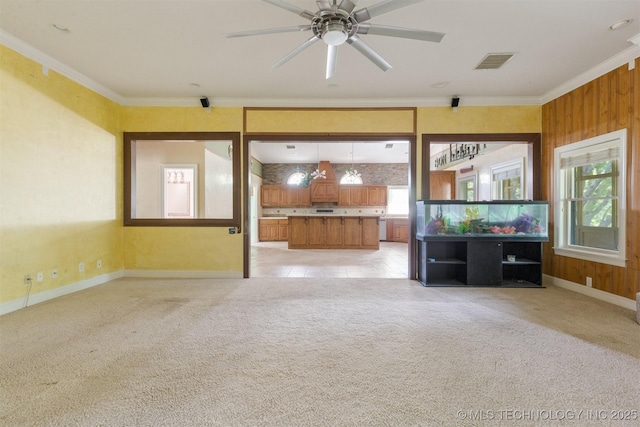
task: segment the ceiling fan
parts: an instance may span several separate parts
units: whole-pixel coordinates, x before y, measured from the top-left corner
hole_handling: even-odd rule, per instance
[[[238,32],[225,34],[226,38],[240,37],[278,33],[311,31],[313,36],[290,52],[272,66],[273,69],[279,67],[319,40],[323,40],[328,47],[326,69],[326,80],[335,76],[338,47],[346,42],[361,53],[381,69],[386,71],[391,68],[390,64],[362,40],[359,36],[369,34],[404,38],[434,42],[440,42],[445,34],[437,32],[372,24],[366,22],[375,17],[424,0],[385,0],[377,4],[354,11],[359,0],[323,0],[316,1],[319,10],[314,13],[281,0],[262,0],[268,3],[294,13],[310,21],[310,24],[287,27]]]

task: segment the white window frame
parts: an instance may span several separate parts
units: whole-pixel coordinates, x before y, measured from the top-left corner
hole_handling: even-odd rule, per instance
[[[627,129],[622,129],[575,143],[555,148],[554,153],[555,200],[554,209],[555,232],[554,237],[554,253],[558,255],[624,267],[626,263],[626,166]],[[618,154],[617,200],[618,250],[611,250],[570,244],[569,207],[570,184],[567,176],[569,169],[562,170],[561,161],[570,157],[575,157],[591,153],[601,152],[609,148],[617,148]]]
[[[526,193],[525,178],[526,170],[525,172],[526,163],[524,158],[520,158],[520,159],[491,166],[490,170],[491,188],[491,200],[526,200]],[[515,175],[519,178],[521,197],[518,199],[503,199],[497,194],[498,186],[497,181],[494,180],[495,174],[505,173],[508,174],[513,171],[519,171],[519,176]]]
[[[474,194],[474,201],[478,201],[478,175],[476,171],[470,174],[462,175],[458,178],[458,182],[457,189],[458,193],[457,197],[461,200],[468,200],[462,197],[463,196],[462,192],[466,187],[466,183],[470,181],[473,182]]]
[[[288,177],[287,182],[288,185],[299,185],[302,181],[306,175],[304,172],[300,172],[298,169],[297,171],[293,173]]]
[[[339,182],[340,185],[362,185],[363,183],[361,176],[356,176],[345,173],[341,178]]]

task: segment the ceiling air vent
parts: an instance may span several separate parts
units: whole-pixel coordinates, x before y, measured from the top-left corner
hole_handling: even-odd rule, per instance
[[[385,145],[385,149],[389,149],[393,148],[393,143],[388,143]]]
[[[515,55],[515,53],[491,53],[486,55],[483,59],[475,68],[476,70],[497,69],[499,68]]]
[[[294,150],[296,147],[295,145],[291,145],[287,144],[286,147],[286,149],[290,150]]]

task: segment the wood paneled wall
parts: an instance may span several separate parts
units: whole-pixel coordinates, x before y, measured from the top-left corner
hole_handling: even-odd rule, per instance
[[[550,242],[544,245],[543,273],[584,285],[588,276],[593,277],[593,287],[614,294],[633,299],[640,288],[640,58],[636,58],[633,71],[626,64],[544,105],[542,111],[542,199],[550,201]],[[554,148],[624,128],[628,129],[627,178],[626,251],[628,260],[626,268],[555,255],[553,251],[554,211],[554,191],[553,158]]]

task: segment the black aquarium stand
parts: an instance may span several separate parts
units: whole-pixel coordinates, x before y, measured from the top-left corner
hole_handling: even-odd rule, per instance
[[[542,239],[525,236],[476,237],[422,236],[417,235],[419,264],[418,279],[425,286],[484,286],[507,287],[542,287]]]

